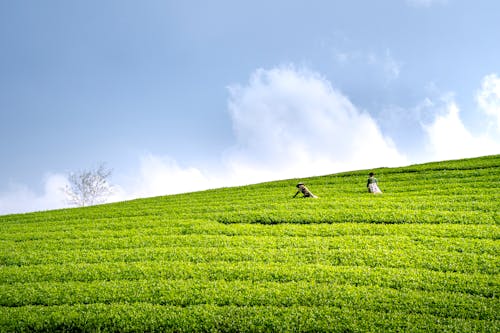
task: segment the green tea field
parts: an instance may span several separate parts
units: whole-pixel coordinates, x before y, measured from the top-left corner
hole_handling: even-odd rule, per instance
[[[372,195],[366,189],[367,170],[355,171],[302,179],[294,179],[123,202],[90,207],[0,216],[0,332],[401,332],[500,332],[500,155],[479,158],[429,163],[398,168],[374,169],[383,195]],[[319,199],[293,198],[298,180],[304,182]]]

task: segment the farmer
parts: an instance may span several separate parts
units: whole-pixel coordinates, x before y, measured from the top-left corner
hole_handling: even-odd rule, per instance
[[[301,191],[302,193],[304,198],[308,197],[313,198],[318,198],[301,182],[296,185],[296,186],[298,189],[298,190],[293,197],[294,199]]]
[[[375,194],[382,194],[382,192],[379,188],[377,184],[377,180],[374,176],[374,173],[372,172],[369,173],[369,179],[368,177],[367,184],[368,192]]]

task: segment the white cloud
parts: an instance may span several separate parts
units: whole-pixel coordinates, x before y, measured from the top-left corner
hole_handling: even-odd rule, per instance
[[[177,161],[170,157],[166,156],[156,156],[152,154],[148,154],[140,158],[140,166],[139,175],[134,176],[134,181],[127,187],[122,187],[118,192],[126,192],[125,197],[132,198],[170,194],[195,191],[210,188],[212,184],[208,176],[204,175],[200,169],[193,167],[184,167],[179,165]]]
[[[9,188],[6,192],[0,194],[0,214],[17,213],[61,208],[66,206],[65,201],[65,195],[61,190],[68,182],[65,176],[58,174],[47,174],[44,179],[44,188],[42,193],[37,193],[25,185],[17,184],[11,184]]]
[[[500,143],[485,133],[478,135],[473,135],[464,125],[460,117],[460,112],[459,108],[451,98],[445,106],[430,125],[423,125],[429,139],[429,144],[427,148],[430,155],[428,160],[442,160],[463,158],[480,156],[492,154],[498,154],[500,151]]]
[[[352,168],[366,168],[380,166],[400,165],[407,162],[406,158],[399,153],[390,139],[383,136],[377,125],[370,115],[359,110],[343,95],[332,87],[330,83],[318,74],[305,69],[299,70],[292,67],[282,67],[269,70],[258,69],[252,76],[248,85],[230,87],[231,96],[229,108],[238,144],[225,159],[233,175],[243,170],[247,173],[254,172],[258,173],[264,178],[274,179],[331,173]]]
[[[494,118],[496,122],[496,126],[498,131],[500,132],[500,78],[495,74],[491,74],[484,77],[482,83],[481,89],[477,92],[476,96],[476,100],[480,108],[489,116]]]
[[[445,104],[434,109],[435,116],[429,125],[422,125],[428,136],[428,141],[427,152],[430,153],[429,159],[436,160],[440,160],[473,157],[500,153],[500,78],[495,74],[491,74],[484,77],[480,88],[475,95],[480,111],[476,116],[494,119],[496,131],[492,131],[486,126],[481,133],[473,133],[467,129],[460,116],[461,112],[459,106],[455,102],[453,94],[445,94],[440,98]],[[431,107],[439,104],[437,103],[432,103]]]

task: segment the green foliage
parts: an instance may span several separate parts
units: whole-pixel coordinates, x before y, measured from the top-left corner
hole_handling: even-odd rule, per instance
[[[320,199],[292,199],[297,179],[138,200],[98,206],[16,215],[0,216],[0,332],[49,332],[60,331],[83,332],[279,332],[394,332],[407,331],[500,332],[500,211],[500,155],[479,158],[431,163],[399,168],[374,169],[384,194],[377,197],[366,192],[366,170],[302,179]]]

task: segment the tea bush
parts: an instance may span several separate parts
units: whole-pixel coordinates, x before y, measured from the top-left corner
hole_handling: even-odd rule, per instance
[[[384,195],[375,196],[366,192],[367,171],[363,170],[302,179],[320,199],[292,198],[298,179],[293,179],[138,200],[90,207],[0,216],[0,332],[19,332],[90,331],[95,332],[322,332],[390,332],[411,331],[500,332],[500,208],[500,155],[478,158],[430,163],[398,168],[375,168]]]

